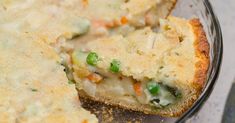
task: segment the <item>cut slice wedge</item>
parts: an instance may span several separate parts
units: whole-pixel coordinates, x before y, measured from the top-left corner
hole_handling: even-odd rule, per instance
[[[121,106],[121,107],[138,111],[165,116],[179,116],[192,105],[199,95],[204,85],[209,63],[209,46],[203,29],[198,19],[187,20],[169,16],[167,20],[160,20],[160,25],[161,29],[158,33],[154,32],[148,27],[133,32],[124,37],[120,35],[91,41],[82,48],[75,51],[72,56],[73,62],[74,76],[77,83],[80,97],[89,98],[93,100],[104,102],[108,104]],[[89,53],[95,53],[98,60],[95,65],[88,65],[86,60]],[[112,70],[115,65],[115,71]],[[117,61],[114,65],[113,61]]]

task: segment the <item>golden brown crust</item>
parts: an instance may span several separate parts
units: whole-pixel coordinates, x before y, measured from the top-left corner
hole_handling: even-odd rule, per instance
[[[209,44],[202,26],[199,19],[193,19],[191,20],[190,21],[191,26],[192,25],[196,39],[196,41],[194,43],[196,53],[196,57],[200,60],[196,63],[196,72],[195,74],[193,83],[197,90],[200,91],[201,91],[204,85],[205,85],[205,81],[206,79],[209,66],[210,63],[208,62],[210,61],[209,54]]]

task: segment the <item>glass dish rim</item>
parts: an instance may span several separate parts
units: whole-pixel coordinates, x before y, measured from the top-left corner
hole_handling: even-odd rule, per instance
[[[211,15],[212,21],[215,27],[216,39],[214,42],[218,44],[214,46],[217,51],[214,56],[216,56],[212,59],[211,66],[212,66],[207,79],[207,83],[203,90],[202,94],[200,96],[190,109],[184,113],[181,117],[176,120],[176,123],[180,123],[185,121],[196,113],[209,97],[213,89],[219,74],[222,61],[223,53],[223,40],[221,28],[219,21],[217,17],[209,0],[203,0],[203,5],[204,3],[205,7]],[[213,48],[212,46],[211,48]]]

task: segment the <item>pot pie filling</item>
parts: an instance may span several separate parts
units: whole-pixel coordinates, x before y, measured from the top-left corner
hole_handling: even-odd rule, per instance
[[[75,75],[78,75],[77,81],[82,81],[78,87],[79,89],[81,85],[83,90],[90,96],[94,96],[98,93],[108,93],[113,96],[130,96],[134,98],[139,102],[143,104],[149,104],[157,108],[161,108],[165,106],[169,105],[180,99],[182,95],[180,91],[176,87],[172,87],[167,85],[165,85],[161,82],[157,82],[152,79],[136,80],[132,77],[129,77],[121,74],[120,71],[121,62],[115,59],[112,60],[108,69],[104,70],[96,68],[97,63],[101,60],[95,52],[86,52],[77,50],[73,52],[72,56],[72,60],[74,65]]]

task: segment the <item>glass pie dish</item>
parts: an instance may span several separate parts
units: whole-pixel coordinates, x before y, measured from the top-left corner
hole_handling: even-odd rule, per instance
[[[167,118],[159,116],[154,115],[150,115],[138,112],[121,109],[117,107],[110,106],[103,104],[91,101],[81,99],[83,107],[89,110],[93,113],[96,114],[100,122],[105,122],[106,123],[110,122],[114,123],[137,122],[149,123],[164,122],[168,123],[173,122],[182,122],[193,116],[200,108],[207,99],[212,91],[219,73],[221,63],[223,48],[222,39],[222,35],[219,23],[215,14],[214,13],[210,3],[208,0],[178,0],[175,8],[172,13],[173,16],[182,17],[187,19],[194,18],[199,18],[207,35],[208,40],[210,45],[210,65],[207,77],[206,83],[200,96],[194,103],[181,117],[175,118]]]

